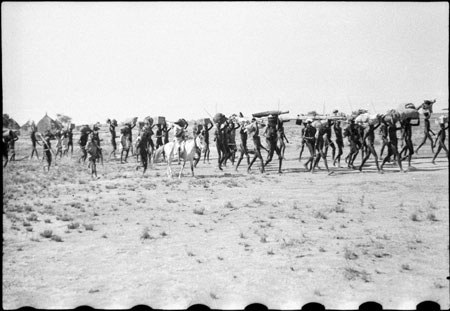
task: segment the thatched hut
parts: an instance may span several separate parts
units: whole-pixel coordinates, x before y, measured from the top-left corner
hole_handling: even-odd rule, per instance
[[[48,130],[49,130],[53,133],[62,128],[61,124],[58,122],[52,119],[46,114],[37,124],[37,128],[38,132],[43,133],[44,133]]]
[[[31,131],[32,128],[36,126],[34,121],[30,120],[27,121],[27,122],[22,125],[20,129],[21,129],[21,130],[26,132]]]

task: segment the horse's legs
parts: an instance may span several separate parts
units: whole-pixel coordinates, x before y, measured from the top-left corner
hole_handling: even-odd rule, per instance
[[[168,177],[172,178],[172,173],[171,164],[173,157],[173,147],[172,149],[167,156],[167,171]]]
[[[183,161],[182,167],[179,174],[179,178],[181,178],[182,174],[183,171],[186,163],[186,161],[184,158]]]

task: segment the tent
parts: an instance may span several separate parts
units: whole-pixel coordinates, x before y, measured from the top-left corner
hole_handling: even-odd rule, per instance
[[[61,124],[58,122],[52,119],[46,114],[37,124],[37,128],[38,132],[43,133],[44,133],[48,130],[49,130],[53,133],[62,128]]]

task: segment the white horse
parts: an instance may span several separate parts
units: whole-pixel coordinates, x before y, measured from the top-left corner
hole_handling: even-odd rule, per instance
[[[189,139],[183,142],[180,147],[180,157],[183,161],[182,167],[179,174],[180,179],[186,163],[189,160],[191,169],[192,176],[194,176],[194,159],[197,163],[200,159],[200,155],[206,147],[206,144],[203,135],[198,135],[196,139]],[[178,152],[177,144],[173,141],[162,146],[157,149],[154,155],[154,162],[156,163],[163,152],[165,153],[167,164],[167,173],[168,177],[172,177],[172,171],[171,164]],[[200,153],[198,152],[198,148],[200,148]]]

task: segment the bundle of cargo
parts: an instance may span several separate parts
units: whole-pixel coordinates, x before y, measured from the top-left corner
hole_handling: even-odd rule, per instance
[[[181,118],[179,119],[175,122],[173,123],[179,126],[184,128],[188,126],[188,122],[185,119]]]
[[[397,110],[391,109],[393,110],[389,110],[384,116],[384,120],[385,120],[389,122],[395,123],[399,121],[400,119],[400,114]]]
[[[101,124],[97,122],[97,124],[96,122],[93,126],[93,130],[95,131],[99,131],[101,126]]]
[[[287,116],[279,115],[278,114],[278,119],[279,121],[284,123],[289,122],[292,120],[293,120],[297,119],[293,116],[285,115]]]
[[[276,116],[282,114],[286,114],[290,112],[288,111],[273,110],[271,111],[266,111],[252,114],[253,117],[257,118],[268,117],[269,115]]]
[[[218,113],[214,115],[213,119],[214,123],[220,124],[225,122],[226,120],[226,119],[225,115],[221,113]]]
[[[304,123],[306,119],[318,120],[345,120],[348,118],[344,115],[339,116],[333,115],[319,115],[315,114],[317,115],[299,115],[297,116],[297,120],[302,120]],[[355,115],[354,117],[356,117]]]
[[[205,125],[213,124],[212,123],[212,122],[210,118],[204,118],[203,120]]]
[[[109,118],[106,120],[106,124],[110,124],[115,127],[119,126],[118,125],[116,119],[110,120]]]
[[[400,115],[400,121],[403,121],[407,119],[411,119],[411,120],[415,119],[419,119],[419,113],[414,104],[410,103],[406,103],[408,104],[402,104],[398,106],[397,110]]]
[[[148,117],[145,117],[143,122],[146,123],[147,123],[151,126],[152,126],[154,121],[153,118],[149,117],[151,116],[146,116]]]
[[[11,129],[7,128],[3,128],[3,138],[6,139],[9,137],[17,136],[19,132],[18,130]]]
[[[315,120],[312,122],[312,126],[316,128],[316,129],[320,129],[326,126],[328,122],[327,120]]]
[[[130,118],[125,120],[124,123],[124,124],[135,125],[138,119],[137,117],[133,117],[135,118]]]
[[[429,100],[424,100],[424,101],[420,106],[423,110],[428,111],[431,113],[433,113],[433,105],[436,101],[436,99],[432,100],[433,101]]]
[[[379,115],[375,114],[364,113],[359,115],[355,118],[355,122],[358,123],[373,125],[377,123],[378,123]]]
[[[89,125],[83,125],[82,127],[81,125],[80,131],[82,135],[88,134],[93,131],[91,129],[89,126]]]

